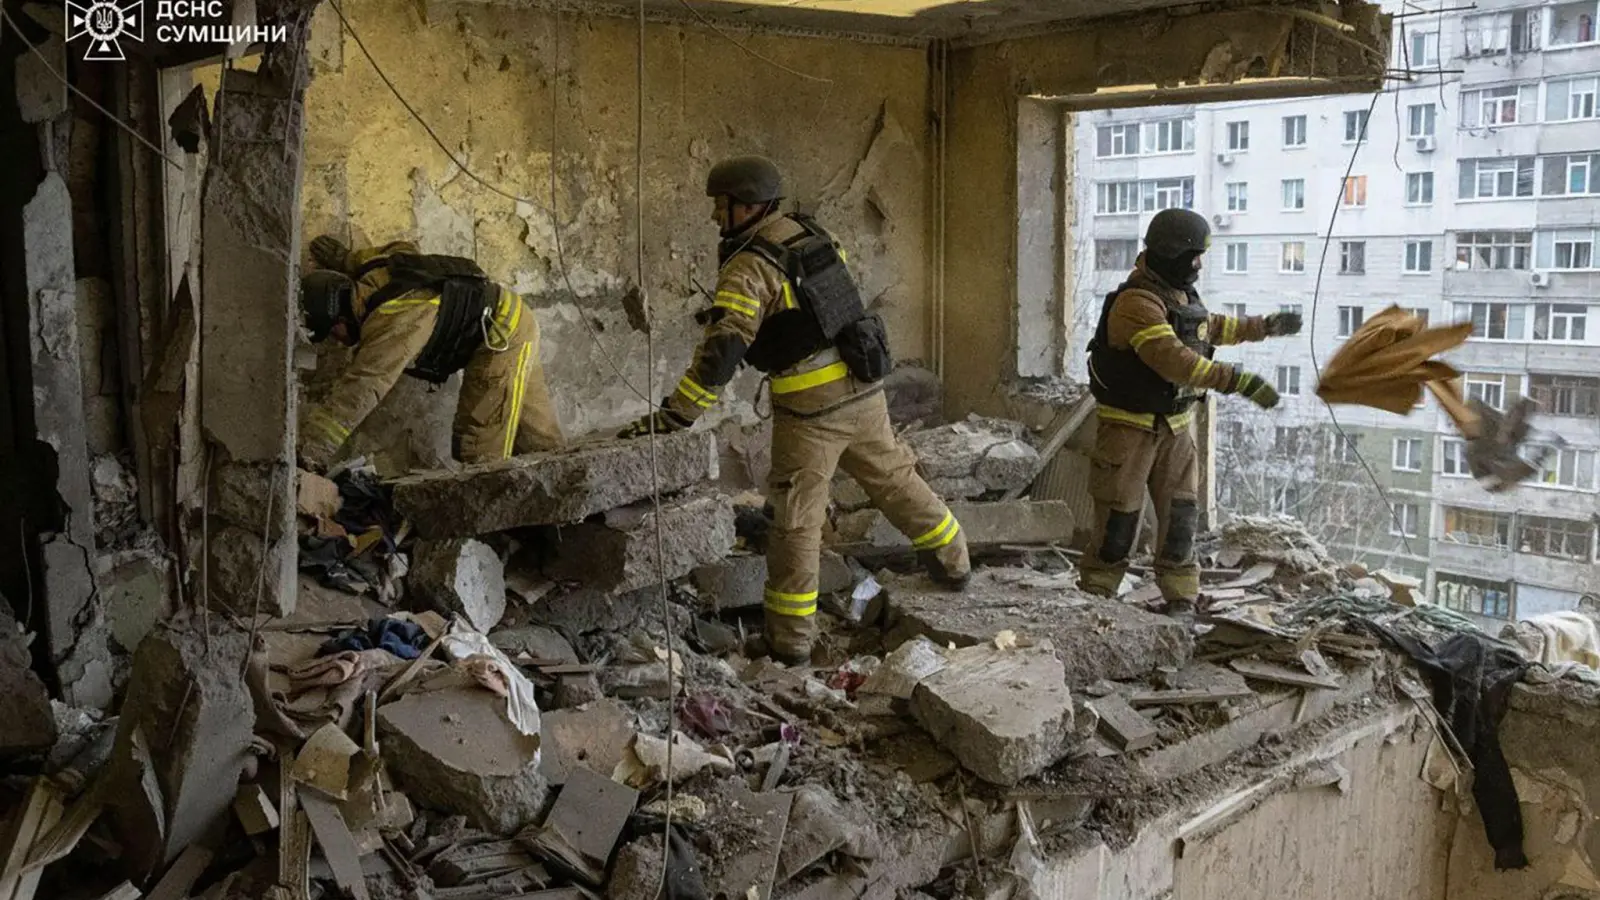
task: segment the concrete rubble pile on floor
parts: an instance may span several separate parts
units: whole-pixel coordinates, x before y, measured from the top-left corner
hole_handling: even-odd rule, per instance
[[[1316,579],[1365,602],[1390,603],[1389,585],[1332,567],[1286,523],[1255,522],[1210,539],[1203,617],[1195,627],[1154,612],[1143,586],[1113,601],[1074,588],[1070,513],[1043,502],[972,500],[957,508],[981,564],[964,594],[948,593],[914,570],[908,548],[880,528],[834,536],[823,562],[824,635],[810,666],[788,667],[746,655],[744,635],[760,631],[761,497],[715,494],[716,448],[709,434],[683,433],[659,438],[660,510],[652,502],[648,441],[606,442],[499,464],[400,478],[379,491],[405,518],[363,528],[350,518],[357,465],[328,480],[301,472],[301,572],[296,613],[254,621],[186,612],[152,629],[135,652],[128,696],[116,719],[82,722],[12,671],[27,664],[8,649],[0,672],[34,711],[7,732],[2,753],[42,760],[0,849],[0,897],[310,900],[319,897],[479,900],[513,896],[655,898],[667,870],[675,898],[1029,897],[1026,877],[1005,864],[1021,841],[1044,852],[1094,839],[1126,845],[1154,815],[1216,796],[1282,757],[1262,750],[1390,693],[1399,669],[1373,637],[1301,615]],[[1010,473],[972,492],[985,497],[1027,481],[1040,463],[1020,433],[1001,430],[955,478],[987,478],[984,459]],[[341,533],[342,560],[310,553]],[[975,427],[965,423],[940,433],[969,440]]]

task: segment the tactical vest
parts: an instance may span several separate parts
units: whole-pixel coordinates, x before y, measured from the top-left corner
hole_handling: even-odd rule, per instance
[[[1127,412],[1169,415],[1183,412],[1194,402],[1204,396],[1204,392],[1169,382],[1144,363],[1132,348],[1113,348],[1109,341],[1109,325],[1112,308],[1117,297],[1130,288],[1125,282],[1105,298],[1096,332],[1088,347],[1091,393],[1098,402]],[[1196,293],[1188,292],[1189,304],[1179,306],[1166,303],[1167,321],[1183,344],[1207,359],[1214,356],[1214,346],[1208,341],[1207,326],[1209,314]]]
[[[787,217],[803,228],[801,233],[779,244],[757,235],[738,247],[755,252],[782,272],[794,291],[796,306],[766,317],[743,360],[763,373],[783,372],[824,349],[835,347],[855,378],[872,383],[886,376],[893,366],[881,317],[867,314],[858,288],[844,262],[836,241],[809,216],[794,212]]]
[[[453,374],[464,369],[484,339],[485,317],[490,314],[498,297],[499,289],[472,259],[434,254],[392,253],[369,261],[354,275],[357,281],[376,268],[387,267],[389,280],[368,299],[365,315],[369,316],[384,303],[415,291],[425,291],[439,294],[439,311],[429,338],[413,364],[404,373],[437,385],[443,383]]]

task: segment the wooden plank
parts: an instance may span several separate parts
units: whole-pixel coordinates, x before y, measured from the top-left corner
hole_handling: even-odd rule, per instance
[[[299,800],[303,811],[331,869],[336,883],[356,900],[370,900],[361,864],[360,854],[355,841],[336,805],[313,790],[299,791]]]
[[[637,803],[639,793],[632,788],[596,773],[585,766],[575,766],[568,772],[566,782],[545,824],[537,829],[530,829],[522,839],[532,848],[596,886],[604,884],[606,869],[616,844]]]
[[[186,900],[190,891],[212,860],[213,852],[209,849],[198,844],[192,844],[183,851],[148,896],[148,900]]]
[[[99,900],[139,900],[143,896],[141,891],[130,882],[125,881],[120,885],[102,896]]]
[[[6,832],[3,837],[4,855],[0,863],[0,898],[7,900],[31,900],[36,892],[43,872],[42,867],[24,871],[27,860],[34,847],[59,823],[64,812],[60,789],[47,779],[41,777],[34,780],[21,808],[10,818]]]
[[[1138,751],[1155,745],[1158,741],[1157,730],[1146,717],[1135,711],[1126,700],[1114,694],[1088,701],[1087,705],[1094,709],[1099,717],[1099,731],[1119,749],[1128,752]]]
[[[26,872],[42,868],[65,857],[72,852],[87,831],[98,818],[105,805],[93,788],[79,798],[53,828],[42,834],[29,853],[24,870]]]
[[[1255,691],[1223,688],[1135,692],[1127,696],[1127,702],[1133,707],[1169,705],[1191,705],[1221,702],[1255,696]]]
[[[1058,413],[1055,425],[1050,436],[1038,452],[1038,465],[1028,483],[1008,490],[1003,496],[1002,500],[1009,501],[1018,499],[1050,464],[1060,451],[1087,419],[1095,406],[1092,395],[1086,392],[1070,407]]]
[[[1318,689],[1334,689],[1339,687],[1340,682],[1335,678],[1317,676],[1281,665],[1261,660],[1243,659],[1235,659],[1229,664],[1232,669],[1248,678],[1299,687]]]

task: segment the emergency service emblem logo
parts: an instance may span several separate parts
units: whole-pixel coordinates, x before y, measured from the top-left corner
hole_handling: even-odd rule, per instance
[[[1209,330],[1209,322],[1202,322],[1198,324],[1197,333],[1197,337],[1199,341],[1203,342],[1207,341]]]
[[[144,28],[143,0],[85,0],[81,2],[65,0],[68,28],[67,41],[88,38],[84,59],[88,61],[122,61],[126,58],[120,42],[125,38],[143,42]]]

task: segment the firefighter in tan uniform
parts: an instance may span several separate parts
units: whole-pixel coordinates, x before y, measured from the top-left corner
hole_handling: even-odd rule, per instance
[[[1091,390],[1098,404],[1092,487],[1096,518],[1090,546],[1082,559],[1079,586],[1090,593],[1114,597],[1123,579],[1148,487],[1157,515],[1155,574],[1169,613],[1191,614],[1199,592],[1199,570],[1193,548],[1198,522],[1198,463],[1191,408],[1209,390],[1241,395],[1265,410],[1277,406],[1279,394],[1260,377],[1212,360],[1214,347],[1298,333],[1302,322],[1298,312],[1240,319],[1208,313],[1194,287],[1209,243],[1209,226],[1201,215],[1185,209],[1167,209],[1154,216],[1145,234],[1145,248],[1128,279],[1106,298],[1095,336],[1089,345]]]
[[[702,340],[691,365],[661,407],[623,431],[625,437],[686,428],[716,402],[742,362],[768,374],[774,413],[769,497],[774,520],[769,539],[764,607],[768,650],[776,657],[791,662],[808,661],[815,640],[820,550],[832,478],[839,467],[852,476],[894,526],[909,538],[923,565],[936,581],[953,588],[964,587],[971,572],[965,537],[950,510],[919,475],[915,455],[893,432],[881,381],[892,365],[881,318],[866,314],[842,252],[831,236],[806,215],[781,213],[782,178],[774,163],[760,157],[738,157],[718,163],[708,175],[707,188],[721,232],[718,282]]]
[[[314,343],[331,337],[356,349],[353,359],[323,402],[302,407],[297,451],[303,467],[324,471],[347,439],[405,373],[440,385],[458,370],[464,373],[453,429],[453,455],[466,464],[503,459],[516,454],[561,447],[564,442],[546,386],[539,357],[539,330],[533,313],[519,295],[489,280],[473,261],[457,257],[422,254],[407,241],[351,252],[329,236],[314,239],[311,254],[320,267],[302,278],[301,303]]]

